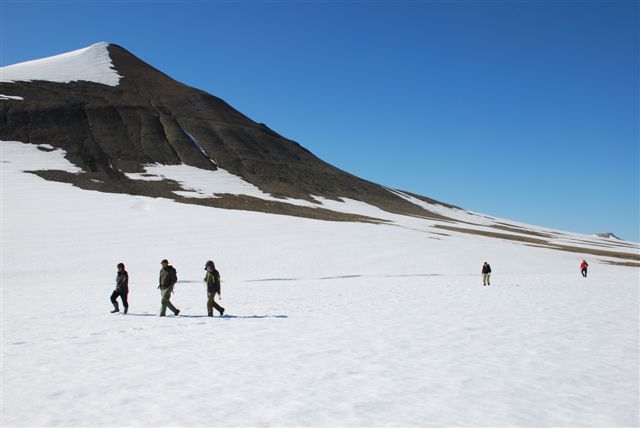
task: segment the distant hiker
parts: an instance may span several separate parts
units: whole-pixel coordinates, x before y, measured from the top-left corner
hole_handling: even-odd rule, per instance
[[[123,263],[118,263],[117,268],[116,287],[112,294],[110,299],[114,307],[111,313],[115,313],[119,312],[119,307],[118,303],[116,299],[121,296],[125,315],[128,311],[128,302],[127,298],[128,294],[128,274]]]
[[[209,317],[213,317],[213,308],[215,307],[222,317],[223,316],[225,309],[217,304],[214,299],[216,294],[221,295],[220,273],[215,268],[214,261],[208,260],[205,265],[205,269],[207,273],[204,279],[207,287],[207,312]]]
[[[587,277],[587,273],[588,263],[585,261],[587,260],[583,260],[580,266],[580,271],[581,269],[582,276],[586,278]]]
[[[174,267],[169,265],[168,260],[164,259],[161,263],[162,267],[160,271],[159,280],[159,288],[161,292],[161,309],[160,316],[166,316],[166,312],[167,306],[177,316],[180,312],[180,310],[174,307],[174,305],[170,302],[170,298],[177,280],[177,273]]]
[[[491,268],[489,264],[485,261],[482,268],[483,284],[483,286],[490,286],[490,280]]]

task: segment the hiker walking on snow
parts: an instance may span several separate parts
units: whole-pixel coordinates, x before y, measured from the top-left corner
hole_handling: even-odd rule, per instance
[[[159,282],[159,288],[161,292],[161,309],[160,316],[166,316],[166,312],[167,306],[177,316],[180,312],[180,310],[174,307],[174,305],[170,302],[170,298],[177,280],[177,273],[174,267],[169,265],[168,260],[164,259],[161,263],[162,267],[160,271]]]
[[[580,271],[581,269],[582,276],[586,278],[587,277],[587,273],[588,263],[585,261],[587,260],[583,260],[580,266]]]
[[[208,260],[205,265],[205,269],[207,273],[204,279],[207,287],[207,312],[209,317],[213,317],[213,308],[215,307],[221,316],[223,316],[225,309],[216,303],[214,299],[216,294],[221,295],[220,273],[215,268],[214,261]]]
[[[116,287],[111,296],[110,299],[114,307],[111,313],[115,313],[119,312],[119,307],[118,303],[116,299],[121,296],[125,315],[128,311],[128,302],[127,298],[128,294],[128,274],[123,263],[118,263],[117,268]]]
[[[489,264],[485,261],[482,268],[483,284],[483,286],[490,286],[490,280],[491,268]]]

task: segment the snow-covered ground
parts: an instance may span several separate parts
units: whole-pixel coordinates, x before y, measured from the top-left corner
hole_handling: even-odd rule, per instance
[[[58,151],[44,152],[31,145],[2,142],[2,253],[1,257],[2,337],[2,426],[634,426],[638,425],[638,354],[639,270],[634,268],[610,266],[591,256],[589,278],[583,279],[577,270],[583,255],[526,246],[518,243],[433,229],[429,220],[391,216],[392,224],[339,223],[180,204],[169,200],[85,191],[66,184],[49,182],[23,170],[47,168],[77,171]],[[157,277],[163,257],[176,266],[180,280],[172,300],[182,312],[179,317],[156,317],[160,305]],[[225,317],[206,318],[203,266],[206,259],[214,259],[222,275]],[[109,300],[118,262],[124,262],[130,275],[130,315],[112,314]],[[493,265],[492,287],[482,287],[479,271],[485,259]]]
[[[114,68],[107,49],[109,44],[104,42],[100,42],[87,47],[58,55],[11,65],[0,68],[0,82],[25,81],[39,80],[63,83],[75,81],[87,81],[99,83],[111,86],[117,86],[121,77]]]

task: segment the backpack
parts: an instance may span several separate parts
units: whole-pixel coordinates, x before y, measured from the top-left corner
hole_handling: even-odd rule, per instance
[[[207,291],[211,293],[220,293],[221,287],[220,280],[220,276],[219,272],[215,269],[210,273],[208,272],[206,277],[207,281]],[[213,282],[213,284],[209,284],[209,278],[212,278]]]
[[[178,278],[177,277],[177,273],[176,269],[172,266],[169,266],[168,269],[170,274],[171,282],[172,285],[176,285],[174,284],[177,283]]]

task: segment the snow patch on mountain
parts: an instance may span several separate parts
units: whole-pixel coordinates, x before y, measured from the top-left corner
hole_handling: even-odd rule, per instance
[[[144,173],[125,173],[128,178],[135,180],[153,181],[170,180],[178,182],[183,190],[173,192],[177,195],[190,198],[216,198],[226,195],[247,196],[269,201],[287,203],[293,205],[314,208],[321,208],[343,213],[367,216],[393,222],[407,220],[406,216],[396,215],[382,210],[372,205],[359,201],[347,198],[341,198],[336,201],[319,196],[311,195],[312,201],[292,198],[279,198],[264,192],[254,185],[235,175],[219,167],[216,171],[205,170],[184,164],[174,165],[151,164],[144,166]]]
[[[287,203],[293,205],[314,208],[322,208],[337,212],[366,216],[404,225],[413,224],[410,218],[388,212],[367,203],[347,198],[341,198],[334,200],[311,194],[312,201],[292,198],[279,198],[264,192],[254,185],[220,167],[215,171],[206,170],[183,164],[175,165],[149,164],[144,166],[144,173],[125,173],[127,177],[134,180],[152,181],[171,180],[177,182],[183,190],[173,192],[177,195],[190,198],[218,198],[224,195],[247,196],[269,201]],[[464,210],[455,210],[426,203],[401,192],[392,191],[400,196],[407,198],[413,202],[422,206],[427,210],[438,212],[442,211],[443,215],[449,215],[453,218],[459,217],[467,220],[471,217],[476,217],[471,214],[465,214]],[[196,139],[183,129],[186,135],[191,138],[194,145],[198,144]],[[201,152],[208,156],[202,147]],[[487,220],[487,224],[492,224]]]
[[[12,99],[13,100],[24,100],[24,98],[19,96],[15,96],[9,95],[0,94],[0,100],[8,100]]]
[[[203,147],[192,134],[182,127],[180,128],[183,132],[189,139],[194,146],[213,163],[213,164],[217,166],[217,164],[207,153]]]
[[[20,171],[53,170],[59,170],[72,173],[82,173],[83,171],[65,158],[66,151],[60,149],[56,149],[47,144],[35,145],[27,144],[17,141],[4,141],[0,140],[0,158],[3,170],[10,165],[12,169]]]
[[[309,202],[290,199],[278,199],[262,191],[257,187],[237,176],[221,168],[215,171],[205,170],[183,164],[177,165],[150,164],[145,166],[145,173],[127,173],[128,178],[136,180],[157,181],[168,179],[178,182],[185,191],[174,192],[181,196],[196,198],[216,198],[225,194],[249,196],[266,200],[283,201],[294,204],[305,204],[311,206]]]
[[[38,80],[62,83],[67,83],[77,81],[88,81],[113,86],[117,86],[121,77],[114,67],[108,51],[109,43],[101,42],[85,48],[45,58],[20,63],[3,67],[0,67],[0,83],[8,83],[18,81],[31,81]]]

